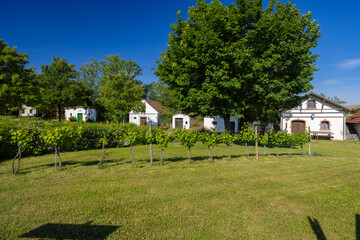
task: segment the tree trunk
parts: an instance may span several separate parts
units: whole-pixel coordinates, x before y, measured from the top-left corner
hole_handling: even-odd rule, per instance
[[[266,145],[264,145],[264,150],[263,155],[265,158],[266,154]]]
[[[132,158],[133,162],[133,166],[135,166],[135,162],[134,151],[134,145],[131,145],[130,147],[130,151]]]
[[[228,150],[228,156],[229,160],[231,160],[230,147],[230,145],[227,146]]]
[[[278,146],[276,144],[276,155],[278,158]]]
[[[58,121],[61,122],[61,109],[59,106],[57,109],[58,119]]]
[[[230,124],[230,115],[228,115],[223,118],[224,120],[225,130],[230,133],[231,129]]]
[[[212,156],[211,147],[208,147],[209,153],[209,157],[212,163],[214,161]]]
[[[61,148],[57,147],[57,154],[59,158],[59,171],[61,171],[62,165],[61,157],[60,156],[60,152],[59,154],[60,150],[60,149]]]
[[[246,141],[245,145],[246,149],[246,155],[248,159],[249,157],[248,148],[247,143]]]
[[[188,150],[189,156],[188,155],[189,159],[188,157],[189,163],[190,165],[191,163],[191,149],[189,146]]]
[[[164,149],[161,149],[161,165],[163,165],[164,161]]]
[[[102,164],[105,159],[105,146],[104,142],[105,140],[102,142],[103,155],[101,160],[100,161],[99,166],[100,168]],[[104,133],[104,137],[105,139],[105,134]]]
[[[20,146],[18,146],[18,151],[16,155],[12,161],[12,166],[11,164],[12,168],[12,174],[14,174],[15,175],[17,171],[17,169],[15,172],[15,160],[19,157],[20,153],[21,149],[20,151]]]
[[[15,173],[17,173],[19,171],[21,158],[22,156],[22,148],[20,144],[19,148],[19,152],[18,163]]]
[[[291,145],[291,148],[290,155],[292,155],[293,147],[292,143]]]
[[[301,145],[302,153],[302,155],[305,155],[304,148],[303,150],[303,145]]]

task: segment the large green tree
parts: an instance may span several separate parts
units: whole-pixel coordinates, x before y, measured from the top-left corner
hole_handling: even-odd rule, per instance
[[[299,94],[310,90],[317,55],[312,53],[311,49],[316,46],[320,32],[315,20],[311,20],[311,12],[302,15],[290,2],[284,4],[275,0],[271,0],[264,9],[262,0],[238,0],[226,7],[218,1],[214,1],[208,4],[203,0],[198,0],[196,6],[189,9],[187,19],[183,20],[178,12],[178,20],[172,27],[167,48],[157,61],[159,67],[155,73],[171,89],[171,93],[178,107],[185,112],[204,116],[209,115],[224,117],[226,129],[230,128],[230,115],[242,117],[248,120],[267,120],[275,117],[278,109],[296,107],[303,99]]]
[[[66,107],[70,107],[85,104],[84,88],[77,79],[79,74],[75,68],[75,64],[68,64],[67,60],[57,57],[53,57],[53,62],[49,65],[41,65],[41,74],[38,74],[37,79],[39,85],[40,91],[39,102],[37,108],[42,111],[48,111],[57,109],[58,113],[58,120],[61,121],[61,114],[65,106]]]
[[[25,53],[17,53],[17,48],[15,47],[10,48],[8,44],[4,42],[4,40],[0,39],[0,105],[4,106],[11,111],[17,114],[22,107],[22,104],[27,104],[31,103],[34,98],[34,81],[35,75],[31,68],[27,68],[25,64],[28,64],[28,55]]]
[[[119,55],[108,55],[105,59],[100,61],[100,71],[101,75],[99,83],[99,91],[100,95],[98,101],[106,108],[106,117],[109,119],[114,119],[118,121],[124,120],[130,111],[141,106],[141,100],[145,95],[143,86],[140,81],[135,78],[141,75],[141,68],[136,62],[129,60],[121,59]]]

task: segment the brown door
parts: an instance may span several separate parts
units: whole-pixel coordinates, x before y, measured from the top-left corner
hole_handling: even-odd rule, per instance
[[[230,122],[230,133],[235,133],[235,122]]]
[[[301,132],[305,132],[305,122],[300,120],[294,120],[296,121],[292,121],[292,133]]]
[[[175,118],[175,128],[183,128],[183,119],[181,118]]]
[[[145,117],[141,117],[140,120],[140,126],[144,126],[147,125],[147,118]]]

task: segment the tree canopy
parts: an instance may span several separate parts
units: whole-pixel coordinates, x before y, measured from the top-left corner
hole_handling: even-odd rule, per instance
[[[28,63],[28,55],[25,53],[17,53],[17,48],[15,47],[10,48],[8,44],[4,42],[4,40],[0,39],[0,105],[4,106],[10,110],[18,114],[18,111],[22,108],[22,104],[30,103],[34,98],[34,81],[35,75],[31,68],[26,68],[26,64]]]
[[[108,55],[105,60],[100,61],[100,69],[101,75],[99,83],[99,92],[100,90],[99,102],[106,108],[106,114],[108,119],[124,120],[128,113],[142,105],[141,100],[145,95],[143,86],[140,81],[135,78],[141,74],[141,68],[136,62],[129,60],[121,59],[119,55]]]
[[[302,15],[290,2],[285,4],[275,0],[271,0],[265,9],[262,0],[238,0],[226,7],[217,0],[207,4],[205,0],[198,0],[196,6],[189,9],[187,19],[183,20],[178,11],[178,18],[176,23],[172,25],[172,31],[169,35],[168,46],[157,61],[158,68],[155,73],[161,81],[168,85],[175,102],[180,109],[186,113],[193,113],[204,116],[219,116],[224,118],[227,130],[230,124],[230,114],[250,121],[257,120],[268,120],[276,116],[278,109],[294,107],[300,104],[303,99],[299,94],[309,91],[312,87],[310,82],[313,78],[313,72],[316,71],[315,64],[317,55],[311,52],[311,48],[315,47],[320,34],[319,27],[315,20],[311,20],[311,12]]]
[[[53,62],[49,65],[42,65],[41,68],[42,72],[38,76],[37,78],[40,89],[41,98],[37,107],[41,110],[48,111],[58,109],[58,117],[59,121],[61,121],[61,113],[64,107],[69,107],[73,106],[82,105],[86,102],[84,100],[85,98],[83,88],[81,84],[76,80],[79,74],[75,69],[75,64],[68,64],[66,60],[58,57],[53,57]]]

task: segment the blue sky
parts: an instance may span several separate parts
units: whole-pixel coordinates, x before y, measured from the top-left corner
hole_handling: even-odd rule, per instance
[[[155,0],[111,1],[107,0],[97,1],[64,0],[60,1],[26,1],[22,0],[12,1],[2,0],[0,11],[0,37],[11,46],[18,46],[18,52],[24,52],[28,54],[30,63],[39,69],[42,64],[50,64],[53,56],[58,56],[79,67],[89,61],[90,57],[101,58],[105,55],[119,53],[123,58],[137,61],[143,70],[143,75],[138,78],[147,84],[158,79],[152,72],[150,68],[156,68],[156,60],[160,55],[160,51],[166,50],[167,38],[171,30],[170,25],[176,22],[176,14],[179,9],[185,18],[188,7],[195,5],[196,0]],[[319,44],[313,51],[320,55],[317,61],[317,71],[312,82],[315,93],[323,93],[328,96],[336,96],[346,101],[348,105],[360,104],[360,18],[358,12],[360,8],[360,1],[356,0],[292,0],[293,4],[304,13],[311,11],[315,20],[320,24],[322,35],[319,40]],[[227,5],[234,1],[222,0],[223,5]]]

